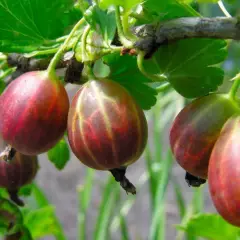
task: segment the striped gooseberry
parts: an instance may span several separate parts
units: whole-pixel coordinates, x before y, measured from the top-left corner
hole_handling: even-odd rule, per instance
[[[65,88],[56,77],[52,77],[45,71],[34,71],[23,74],[13,81],[8,86],[0,97],[0,133],[5,141],[18,151],[26,155],[36,155],[45,152],[54,146],[63,136],[67,126],[67,118],[69,107],[69,100]]]
[[[224,94],[212,94],[196,99],[180,111],[173,123],[170,130],[170,143],[172,151],[176,159],[180,166],[193,175],[207,180],[208,165],[211,152],[216,141],[225,122],[233,115],[237,112],[239,112],[239,108],[234,101],[230,99],[228,95]]]
[[[71,148],[73,152],[82,163],[89,167],[100,170],[108,170],[128,165],[136,161],[141,155],[145,147],[147,140],[147,123],[143,111],[137,104],[126,89],[117,82],[106,79],[101,80],[90,80],[81,87],[74,97],[71,104],[68,119],[68,137]]]

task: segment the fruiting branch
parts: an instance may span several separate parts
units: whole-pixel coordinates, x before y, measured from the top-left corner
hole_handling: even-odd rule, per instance
[[[223,39],[227,39],[240,40],[240,21],[238,18],[226,17],[206,18],[196,17],[184,17],[162,22],[157,24],[151,24],[134,27],[133,32],[141,39],[135,43],[135,47],[145,52],[146,53],[145,58],[151,57],[151,56],[160,46],[172,42],[183,39],[192,38],[206,38]]]
[[[51,57],[38,59],[34,58],[29,58],[25,57],[21,54],[14,53],[10,53],[7,57],[7,62],[10,67],[15,67],[16,65],[16,72],[15,72],[9,77],[8,78],[6,82],[7,86],[9,84],[19,76],[27,72],[47,69],[48,66],[51,60]],[[65,83],[80,84],[82,75],[82,72],[84,64],[81,62],[77,61],[74,54],[72,56],[68,57],[69,53],[68,51],[64,56],[61,61],[59,61],[56,67],[58,69],[62,68],[66,68],[66,71],[64,79]]]

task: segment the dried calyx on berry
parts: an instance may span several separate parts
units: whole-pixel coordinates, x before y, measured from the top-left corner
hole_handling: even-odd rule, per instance
[[[134,185],[126,178],[126,175],[125,177],[127,167],[119,167],[121,168],[117,168],[109,170],[114,177],[117,182],[119,182],[122,187],[126,192],[128,195],[128,193],[132,193],[134,196],[136,193],[136,189]]]
[[[206,180],[199,177],[194,176],[191,174],[187,172],[186,171],[185,178],[185,179],[189,187],[200,187],[202,184],[206,183]]]
[[[8,192],[11,200],[20,206],[24,205],[23,201],[18,197],[18,190],[23,186],[30,183],[35,177],[37,173],[38,169],[38,161],[36,156],[28,156],[15,151],[14,149],[7,145],[0,155],[0,187],[5,188]]]

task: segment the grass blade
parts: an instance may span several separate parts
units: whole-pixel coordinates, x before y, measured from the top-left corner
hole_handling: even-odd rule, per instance
[[[86,239],[86,224],[87,212],[91,198],[92,189],[94,176],[95,171],[93,169],[89,168],[88,167],[87,172],[85,179],[85,183],[84,185],[79,187],[78,190],[78,200],[79,198],[78,205],[79,209],[78,214],[78,232],[79,240],[83,240]]]
[[[203,211],[204,207],[204,199],[203,190],[203,186],[202,186],[198,188],[195,188],[194,191],[193,201],[192,205],[193,203],[193,208],[195,213],[199,213],[199,212]]]
[[[152,167],[153,160],[149,145],[148,144],[145,150],[145,159],[147,170],[149,176],[148,185],[149,183],[150,198],[152,209],[152,213],[153,211],[154,202],[155,190],[155,185],[156,187],[155,178],[155,174]]]
[[[170,171],[172,164],[173,160],[172,155],[170,149],[169,150],[165,161],[162,161],[162,171],[161,176],[159,179],[158,186],[155,198],[154,205],[154,212],[151,225],[150,228],[150,240],[164,240],[164,233],[159,232],[164,230],[164,219],[165,218],[164,213],[164,205],[166,189],[169,181],[170,175]]]
[[[179,185],[175,179],[173,181],[175,195],[176,197],[176,201],[178,206],[179,212],[179,216],[180,214],[181,219],[185,216],[186,210],[185,202],[181,189],[180,185]]]
[[[184,217],[183,217],[181,225],[185,225],[189,220],[192,216],[202,211],[203,209],[203,186],[202,186],[198,188],[194,188],[194,191],[192,200],[191,204],[188,208],[186,212]],[[185,233],[181,231],[177,234],[176,240],[183,240],[184,238]],[[195,236],[191,235],[187,233],[186,236],[186,240],[196,240],[199,239]]]
[[[111,217],[115,209],[116,204],[116,200],[117,202],[120,191],[120,187],[119,185],[112,176],[110,176],[108,181],[106,185],[105,184],[105,189],[103,193],[103,197],[100,206],[99,213],[97,218],[95,231],[94,234],[94,240],[104,240],[109,239],[108,237],[108,233]]]
[[[114,218],[112,221],[110,229],[111,229],[111,233],[114,233],[120,227],[121,223],[121,215],[125,217],[128,213],[135,202],[136,198],[136,195],[130,195],[127,200],[122,204],[122,206],[118,212],[120,212]],[[149,177],[147,173],[145,172],[140,176],[137,186],[136,184],[137,189],[139,189],[148,181]]]
[[[121,213],[120,215],[120,223],[122,236],[122,240],[130,240],[130,237],[129,236],[127,223],[125,218]]]

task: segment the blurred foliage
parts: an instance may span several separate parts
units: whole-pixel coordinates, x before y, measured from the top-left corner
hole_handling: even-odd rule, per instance
[[[141,75],[137,68],[135,56],[119,56],[119,54],[111,54],[103,57],[103,63],[110,67],[109,76],[114,80],[119,82],[128,89],[143,109],[147,110],[154,106],[150,111],[146,112],[151,132],[148,145],[144,152],[145,168],[137,183],[137,190],[140,191],[144,185],[148,184],[150,205],[149,240],[166,240],[167,214],[167,195],[169,187],[173,187],[181,223],[177,227],[178,232],[176,239],[196,240],[202,237],[209,239],[218,239],[235,240],[239,235],[238,229],[226,223],[222,218],[215,214],[203,215],[204,205],[204,187],[197,189],[191,189],[193,193],[191,203],[187,204],[184,193],[179,182],[171,175],[174,162],[165,135],[170,123],[186,102],[183,97],[171,89],[158,94],[148,79]],[[171,82],[178,92],[187,97],[194,97],[216,89],[223,81],[223,72],[218,66],[223,66],[225,74],[224,85],[220,88],[227,89],[230,84],[227,80],[240,71],[240,43],[231,41],[221,41],[199,40],[195,39],[174,44],[170,47],[164,47],[155,54],[153,61],[145,62],[147,68],[154,73],[157,69],[169,74]],[[41,47],[51,50],[51,54],[55,52],[59,44],[56,39],[69,32],[69,27],[82,15],[80,9],[86,9],[80,0],[74,8],[69,8],[71,0],[52,1],[49,12],[37,8],[39,1],[23,1],[26,6],[20,6],[20,1],[0,1],[0,6],[6,8],[1,13],[0,17],[2,21],[0,47],[1,51],[19,51],[30,52],[34,55],[41,53]],[[25,239],[40,239],[45,236],[53,235],[57,240],[63,240],[68,239],[56,215],[55,209],[48,200],[41,188],[36,183],[23,187],[19,192],[22,196],[26,197],[27,206],[20,209],[7,199],[8,195],[6,191],[0,189],[0,233],[3,235],[16,233],[18,231],[29,231]],[[136,196],[122,197],[123,191],[110,175],[102,190],[98,213],[95,222],[91,224],[93,230],[91,239],[98,240],[114,239],[115,234],[120,232],[123,240],[131,239],[130,229],[128,223],[128,215],[136,200]],[[199,11],[202,16],[224,16],[215,0],[169,0],[163,1],[155,0],[143,1],[144,10],[156,13],[151,15],[148,20],[175,18],[177,13],[184,16],[193,16],[198,15],[195,10]],[[137,0],[128,1],[108,0],[100,0],[102,10],[98,9],[86,14],[89,23],[102,35],[104,44],[108,45],[113,41],[116,24],[111,11],[107,12],[105,8],[114,3],[124,2],[124,6],[127,11],[141,1]],[[91,207],[92,193],[96,171],[87,168],[84,184],[78,187],[78,240],[90,239],[87,232],[87,221]],[[66,140],[61,140],[55,147],[48,152],[48,157],[58,169],[63,169],[70,157],[69,148]],[[0,93],[4,90],[7,78],[16,69],[7,67],[5,55],[0,54]],[[235,16],[240,13],[240,1],[226,0],[223,2],[231,15]],[[206,92],[199,92],[204,81],[208,82],[209,76],[215,80],[210,83]],[[3,27],[9,24],[15,25],[17,17],[23,24],[18,23],[7,35]],[[34,18],[27,18],[32,6],[39,14]],[[17,31],[21,38],[21,44],[12,41]],[[180,76],[188,83],[181,82],[179,86],[173,81]],[[58,14],[64,15],[60,22],[56,21]],[[45,12],[44,22],[41,22],[41,12]],[[173,11],[169,12],[165,11],[171,4]],[[15,224],[9,229],[9,220]],[[35,48],[40,48],[39,52],[31,52]],[[127,76],[131,76],[131,85],[129,82]],[[27,14],[23,16],[23,8]],[[41,2],[40,7],[46,8]],[[206,43],[210,43],[205,50]],[[195,79],[196,74],[200,79]],[[44,1],[47,5],[50,1]],[[210,56],[215,55],[214,60]],[[26,39],[26,35],[31,37]],[[52,17],[52,21],[48,21]]]

